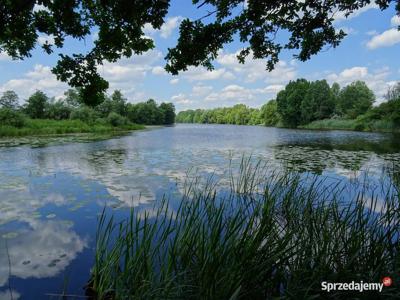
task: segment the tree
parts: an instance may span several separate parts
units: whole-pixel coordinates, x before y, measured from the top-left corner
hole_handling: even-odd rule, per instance
[[[334,100],[331,89],[326,80],[311,82],[307,92],[301,104],[302,123],[305,124],[309,123],[315,120],[318,120],[328,118],[333,114],[335,106]]]
[[[19,99],[17,94],[13,91],[11,90],[7,90],[9,91],[5,91],[0,99],[0,108],[3,108],[14,109],[18,108],[19,103]]]
[[[98,32],[94,47],[89,51],[67,55],[60,53],[60,59],[53,71],[59,80],[67,82],[73,87],[80,87],[80,94],[86,105],[95,106],[103,101],[108,84],[98,73],[97,68],[106,61],[114,62],[121,58],[143,53],[154,47],[153,41],[144,35],[143,29],[146,23],[157,29],[162,26],[169,7],[170,0],[122,0],[106,1],[84,0],[53,1],[48,0],[0,1],[0,50],[17,59],[22,59],[30,56],[40,36],[52,36],[42,46],[43,50],[50,55],[56,48],[61,49],[64,45],[64,41],[71,38],[81,40],[85,38],[95,31]],[[167,71],[174,74],[193,66],[203,65],[211,70],[213,61],[224,44],[232,42],[237,35],[245,46],[238,56],[240,62],[244,62],[245,58],[250,54],[257,58],[267,58],[267,70],[272,70],[279,59],[281,49],[298,50],[296,57],[304,62],[327,46],[337,47],[346,34],[342,31],[334,28],[335,13],[341,13],[347,16],[372,3],[377,4],[381,10],[387,9],[394,0],[383,0],[367,1],[363,0],[297,1],[225,0],[192,0],[198,9],[208,9],[204,16],[196,20],[185,19],[180,26],[180,35],[177,46],[170,49],[167,55]],[[280,29],[288,38],[287,42],[276,36]],[[400,14],[400,1],[395,8]]]
[[[264,124],[267,126],[275,126],[279,121],[279,115],[277,109],[277,104],[276,100],[271,100],[261,107],[261,112],[263,116]]]
[[[167,125],[174,124],[175,122],[175,106],[171,103],[161,103],[159,107],[163,114],[163,116],[164,124]]]
[[[127,57],[145,52],[154,47],[153,41],[145,36],[143,30],[145,24],[150,24],[155,28],[159,29],[163,23],[169,6],[169,0],[149,0],[143,1],[117,0],[113,1],[75,0],[63,1],[31,0],[29,1],[1,1],[0,8],[0,51],[4,51],[12,57],[18,59],[22,59],[30,56],[37,43],[39,36],[52,36],[42,46],[43,50],[49,54],[53,52],[55,47],[62,48],[66,38],[83,39],[90,35],[94,30],[98,31],[98,38],[94,43],[94,47],[88,53],[68,55],[60,54],[60,59],[53,71],[59,80],[67,82],[74,87],[81,87],[80,93],[86,105],[95,106],[103,100],[102,94],[108,87],[108,83],[97,73],[97,66],[106,61],[114,62],[122,57]]]
[[[115,90],[111,96],[112,111],[120,115],[125,116],[127,112],[127,106],[126,108],[127,100],[126,98],[125,98],[120,90]]]
[[[304,62],[327,46],[336,47],[345,36],[344,30],[336,30],[334,26],[335,14],[342,13],[347,16],[373,2],[378,5],[381,10],[388,8],[389,4],[395,1],[387,0],[366,1],[362,0],[342,0],[320,1],[316,0],[300,1],[221,0],[192,0],[200,8],[204,7],[207,11],[201,19],[184,19],[180,26],[180,35],[176,47],[170,49],[166,57],[168,61],[166,70],[173,74],[177,74],[181,71],[187,70],[188,66],[204,66],[209,69],[213,68],[212,61],[217,57],[224,44],[231,43],[237,35],[245,45],[238,55],[239,61],[243,63],[247,56],[251,55],[255,58],[267,59],[267,69],[271,71],[279,60],[279,55],[282,49],[297,50],[295,57]],[[284,33],[280,39],[276,37],[280,30]],[[400,14],[400,2],[397,2],[397,10]],[[287,42],[283,39],[288,35]]]
[[[355,81],[341,90],[338,103],[338,108],[342,115],[352,118],[355,118],[360,115],[364,113],[371,108],[373,103],[375,100],[375,96],[373,92],[368,87],[365,82],[361,81]]]
[[[41,91],[38,90],[32,95],[28,99],[26,104],[25,109],[26,114],[35,119],[40,118],[44,118],[45,116],[45,110],[49,100],[47,95]]]
[[[279,92],[276,97],[278,113],[281,115],[284,125],[290,127],[296,127],[302,123],[301,108],[303,99],[304,99],[308,91],[310,84],[307,80],[303,79],[297,79],[299,80],[289,82],[285,89]]]
[[[64,93],[65,99],[65,101],[66,105],[72,108],[78,108],[84,101],[80,98],[80,94],[78,89],[69,89]]]

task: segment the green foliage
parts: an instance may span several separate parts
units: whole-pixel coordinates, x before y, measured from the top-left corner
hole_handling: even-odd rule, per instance
[[[189,179],[184,185],[184,192],[178,208],[170,209],[168,202],[164,200],[152,211],[133,211],[125,221],[118,222],[104,212],[100,218],[96,238],[95,258],[87,293],[97,299],[342,299],[360,299],[360,291],[321,291],[321,282],[380,282],[385,275],[395,278],[399,272],[400,201],[395,184],[382,184],[380,194],[368,176],[361,182],[329,184],[322,179],[303,177],[296,173],[284,174],[266,168],[262,163],[252,164],[245,159],[237,173],[230,170],[229,174],[236,174],[217,182],[211,178],[202,183],[199,178]],[[362,299],[399,299],[400,290],[394,285],[383,289],[381,293],[368,291],[362,292]],[[361,189],[355,196],[347,195],[351,184],[351,190]],[[349,202],[343,202],[344,196],[350,197]]]
[[[2,1],[0,8],[0,48],[14,58],[21,59],[30,56],[37,43],[39,36],[45,35],[54,36],[54,42],[49,40],[42,45],[43,50],[50,55],[54,51],[54,47],[62,48],[66,38],[83,39],[90,35],[94,30],[98,31],[98,37],[94,43],[94,47],[85,54],[61,55],[57,65],[53,70],[59,80],[67,82],[74,87],[80,87],[80,93],[85,104],[94,106],[104,100],[103,95],[109,84],[98,74],[97,67],[105,61],[114,62],[122,57],[130,57],[134,54],[140,54],[154,48],[153,41],[145,36],[143,30],[145,24],[149,24],[158,30],[164,22],[164,17],[169,6],[169,1],[152,0],[144,1],[128,1],[124,0],[108,1],[89,1]],[[38,4],[42,9],[37,10]]]
[[[0,8],[0,49],[15,59],[30,57],[41,36],[53,36],[41,45],[45,53],[52,54],[55,47],[63,48],[65,40],[71,39],[83,40],[95,31],[99,32],[93,48],[88,51],[66,55],[62,53],[56,67],[52,70],[59,80],[66,82],[71,86],[80,88],[81,98],[86,105],[93,107],[104,101],[104,93],[108,87],[108,82],[103,79],[98,72],[98,67],[106,61],[114,62],[121,58],[143,53],[155,47],[153,41],[144,34],[145,25],[149,24],[157,30],[162,26],[169,7],[170,0],[129,1],[125,0],[105,1],[46,1],[33,0],[29,1],[2,1]],[[193,0],[200,12],[203,8],[205,16],[213,16],[210,23],[210,18],[184,19],[180,26],[180,35],[177,46],[168,49],[166,70],[174,74],[193,66],[202,65],[212,70],[212,62],[218,55],[223,46],[238,37],[246,45],[237,57],[241,63],[250,55],[256,58],[267,59],[267,70],[272,70],[278,61],[281,49],[298,50],[295,57],[302,61],[307,60],[326,46],[337,47],[346,34],[342,30],[335,30],[333,15],[341,12],[347,16],[368,5],[371,1],[354,0],[312,1],[270,1],[248,0],[245,6],[245,0],[226,0],[222,1],[210,0]],[[374,0],[381,10],[387,9],[392,0]],[[283,31],[288,39],[276,38],[276,33]],[[396,5],[396,10],[400,12],[400,5]]]
[[[301,104],[301,114],[302,118],[301,123],[305,124],[317,120],[329,118],[333,114],[335,107],[334,97],[331,89],[326,80],[322,80],[318,81],[311,82],[307,92]]]
[[[166,125],[174,124],[175,122],[175,106],[171,103],[161,103],[159,107],[163,115],[164,123]]]
[[[25,116],[21,113],[9,108],[0,108],[0,126],[12,126],[18,128],[23,127],[25,124]]]
[[[356,120],[342,119],[325,119],[323,120],[317,120],[305,125],[300,126],[300,128],[309,129],[313,129],[332,130],[355,130],[356,124],[357,124]]]
[[[128,118],[131,122],[139,124],[154,125],[172,124],[175,120],[175,106],[171,103],[163,103],[158,106],[156,102],[152,99],[149,99],[148,101],[135,104],[129,103],[127,109],[127,114]]]
[[[197,123],[210,124],[214,123],[219,124],[225,124],[248,125],[256,125],[263,124],[263,119],[262,112],[258,109],[250,108],[243,104],[238,104],[232,107],[218,108],[206,110],[196,109],[198,110],[191,110],[183,111],[179,112],[175,120],[180,123]]]
[[[96,111],[95,111],[91,108],[86,106],[82,106],[72,111],[70,116],[71,120],[79,120],[87,123],[91,123],[95,121],[98,117],[98,115]]]
[[[3,125],[0,121],[0,137],[42,135],[57,135],[77,133],[105,133],[122,132],[128,130],[136,130],[145,128],[142,125],[128,124],[118,127],[111,126],[109,123],[102,119],[97,119],[96,121],[89,124],[86,122],[79,120],[58,120],[36,119],[27,119],[25,122],[23,127],[19,128],[13,126]]]
[[[363,81],[356,81],[345,87],[341,90],[338,101],[338,110],[341,114],[345,116],[353,119],[362,114],[372,107],[373,102],[375,101],[375,97],[373,93]]]
[[[58,100],[60,101],[51,102],[47,103],[45,110],[45,114],[46,118],[50,119],[59,120],[69,119],[72,111],[72,108],[68,105],[67,105],[65,101],[62,101]]]
[[[45,118],[46,114],[46,106],[48,105],[49,99],[47,95],[41,91],[37,90],[34,94],[29,97],[24,108],[25,113],[30,117],[34,119],[41,119]]]
[[[269,126],[273,126],[277,125],[280,119],[280,117],[277,110],[277,104],[276,100],[271,100],[264,105],[263,105],[261,109],[261,113],[263,117],[264,125]]]
[[[283,125],[290,127],[296,127],[304,122],[302,118],[301,110],[303,101],[307,95],[310,84],[307,80],[303,79],[297,79],[299,80],[289,82],[285,89],[279,92],[276,99],[278,112],[282,119]]]
[[[127,124],[128,122],[126,118],[122,116],[117,113],[113,112],[111,112],[107,117],[107,122],[111,125],[115,127],[119,127]]]
[[[74,108],[76,108],[80,106],[80,105],[85,102],[80,98],[80,94],[78,89],[69,89],[64,93],[65,99],[66,100],[64,100],[67,106]]]
[[[210,0],[193,0],[199,9],[203,8],[204,16],[213,16],[213,18],[184,19],[180,26],[180,34],[177,45],[169,50],[166,58],[168,62],[166,69],[170,73],[175,74],[187,70],[188,66],[203,66],[209,69],[213,68],[212,61],[217,58],[220,50],[227,44],[231,43],[237,36],[244,45],[238,56],[239,61],[244,62],[248,55],[258,59],[267,59],[267,69],[272,70],[278,61],[282,49],[289,49],[297,51],[295,57],[304,62],[327,46],[337,47],[346,34],[341,30],[336,30],[334,23],[334,15],[341,12],[347,16],[370,3],[370,1],[349,0],[319,1],[315,0],[307,1],[271,1],[249,0],[245,4],[245,0],[226,0],[222,1]],[[388,8],[390,0],[374,1],[382,10]],[[283,37],[276,37],[280,30],[284,32]],[[396,8],[400,12],[400,5]]]
[[[19,105],[19,100],[18,96],[14,91],[10,90],[6,91],[5,91],[0,99],[0,108],[17,109]]]

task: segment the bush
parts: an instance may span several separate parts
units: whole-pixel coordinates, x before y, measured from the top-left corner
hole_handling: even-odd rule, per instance
[[[88,107],[84,106],[77,109],[73,110],[70,116],[70,119],[75,120],[80,120],[87,123],[93,123],[97,118],[97,113],[92,109]]]
[[[23,127],[25,124],[25,116],[21,113],[8,108],[3,108],[1,109],[0,110],[0,125],[2,125],[11,126],[19,128]]]
[[[364,131],[365,129],[365,125],[363,123],[359,123],[355,125],[354,130],[357,131]]]
[[[127,124],[127,119],[124,117],[114,112],[112,112],[108,115],[107,120],[107,122],[111,125],[115,127],[122,126]]]

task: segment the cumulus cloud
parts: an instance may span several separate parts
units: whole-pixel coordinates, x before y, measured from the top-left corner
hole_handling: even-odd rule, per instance
[[[190,81],[205,81],[221,79],[231,80],[235,79],[235,76],[224,68],[220,68],[210,71],[203,67],[189,67],[187,71],[183,72],[181,76],[185,78]]]
[[[351,68],[345,69],[338,73],[329,73],[326,78],[331,84],[335,82],[339,83],[342,87],[348,85],[354,81],[359,80],[365,81],[369,88],[372,89],[377,97],[377,104],[383,102],[383,97],[387,91],[391,83],[388,78],[391,73],[389,67],[384,67],[380,69],[375,70],[371,72],[367,67],[356,66]]]
[[[174,84],[172,85],[179,83],[179,79],[178,78],[174,78],[170,80],[170,84]]]
[[[244,64],[239,63],[237,56],[240,52],[232,53],[226,53],[222,52],[217,60],[217,62],[229,71],[234,74],[238,77],[243,78],[247,82],[254,82],[258,80],[264,80],[265,82],[277,84],[287,82],[295,78],[297,73],[293,65],[291,65],[286,62],[282,60],[277,63],[274,70],[270,72],[266,70],[266,61],[261,59],[252,59],[252,53],[248,56]]]
[[[39,64],[36,64],[32,70],[26,73],[20,78],[16,79],[12,79],[8,81],[0,87],[0,92],[3,92],[7,90],[12,90],[16,91],[22,100],[27,98],[37,90],[42,90],[46,92],[49,96],[53,97],[61,97],[64,91],[68,88],[67,84],[61,82],[57,80],[54,74],[52,74],[50,67]]]
[[[389,47],[394,45],[398,43],[400,43],[400,32],[397,28],[394,28],[387,30],[380,34],[373,36],[371,40],[367,42],[367,47],[370,49],[375,49],[383,47]]]
[[[396,15],[392,17],[391,20],[391,25],[394,26],[400,26],[400,16],[398,15]]]
[[[182,93],[180,93],[180,94],[172,96],[171,99],[172,102],[178,104],[186,104],[184,105],[192,103],[192,101],[186,97],[186,95]]]
[[[177,28],[183,19],[183,17],[179,16],[174,16],[176,17],[171,17],[166,19],[165,23],[162,25],[160,29],[154,29],[151,24],[145,24],[144,29],[144,33],[147,35],[153,36],[158,33],[162,38],[166,39],[170,37],[175,29]]]

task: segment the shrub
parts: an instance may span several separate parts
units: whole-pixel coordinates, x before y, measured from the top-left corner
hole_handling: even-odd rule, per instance
[[[73,110],[70,116],[70,119],[75,120],[79,120],[83,121],[87,123],[92,123],[96,120],[97,116],[96,112],[92,109],[88,107],[84,106],[77,109]]]
[[[1,109],[0,110],[0,125],[12,126],[15,127],[20,128],[24,126],[25,122],[25,116],[21,113],[8,108],[3,108]]]
[[[361,131],[365,130],[365,125],[363,123],[359,123],[355,125],[354,130],[357,131]]]
[[[111,125],[115,127],[122,126],[127,124],[127,119],[124,117],[114,112],[112,112],[108,115],[107,120],[107,122]]]

